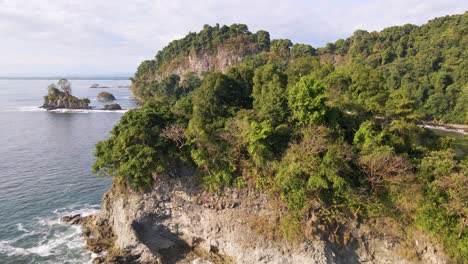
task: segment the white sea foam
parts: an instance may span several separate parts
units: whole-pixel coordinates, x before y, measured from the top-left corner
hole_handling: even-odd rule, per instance
[[[423,124],[425,125],[420,125],[425,128],[432,129],[441,130],[449,132],[458,133],[464,135],[468,135],[468,132],[466,132],[462,129],[447,128],[447,127],[433,125]]]
[[[29,232],[31,232],[29,230],[25,229],[23,225],[21,224],[23,223],[19,223],[18,225],[17,223],[17,227],[18,231]]]
[[[100,209],[100,205],[85,205],[84,207],[80,207],[78,208],[75,206],[71,206],[64,208],[54,210],[53,213],[60,217],[59,218],[59,219],[64,216],[73,215],[79,214],[84,217],[87,216],[99,213]]]
[[[34,106],[27,106],[23,107],[19,107],[12,109],[10,109],[0,110],[2,112],[47,112],[45,111],[56,113],[78,113],[82,114],[93,113],[119,113],[121,114],[126,112],[130,109],[117,110],[113,110],[93,109],[60,109],[48,110]]]
[[[41,108],[37,106],[25,106],[23,107],[18,107],[15,109],[7,110],[5,111],[17,112],[15,111],[22,112],[44,112],[48,110]]]
[[[81,235],[82,230],[80,226],[64,224],[61,220],[62,216],[79,214],[86,216],[99,213],[99,205],[87,205],[82,207],[74,206],[54,210],[51,216],[43,218],[37,218],[34,223],[25,224],[21,223],[17,224],[17,230],[24,233],[12,239],[0,241],[0,254],[11,256],[36,256],[50,260],[54,260],[50,263],[90,263],[96,256],[85,250],[85,242]]]
[[[93,109],[88,109],[84,110],[80,109],[55,109],[53,110],[49,110],[49,112],[60,113],[124,113],[128,111],[128,109],[120,110],[111,110]]]

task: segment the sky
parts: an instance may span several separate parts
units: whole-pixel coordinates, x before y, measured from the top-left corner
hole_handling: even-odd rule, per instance
[[[97,76],[132,75],[141,61],[153,58],[155,54],[172,40],[183,37],[189,32],[198,32],[205,25],[243,23],[249,26],[250,31],[265,30],[269,31],[272,38],[289,38],[295,43],[306,43],[316,47],[350,36],[357,29],[372,31],[395,25],[402,25],[409,23],[420,25],[433,18],[453,14],[461,14],[468,10],[468,1],[462,0],[327,0],[285,0],[281,1],[265,0],[192,0],[78,0],[0,0],[0,77],[41,76]]]

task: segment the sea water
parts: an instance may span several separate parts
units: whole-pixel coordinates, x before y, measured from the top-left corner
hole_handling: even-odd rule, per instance
[[[98,93],[104,91],[112,93],[123,108],[128,109],[137,107],[130,90],[125,88],[88,88],[94,83],[110,86],[129,85],[129,80],[71,80],[74,96],[89,98],[96,110],[56,111],[49,112],[39,108],[43,101],[43,96],[47,94],[47,86],[58,80],[0,80],[0,263],[87,263],[92,261],[93,255],[86,250],[80,227],[67,225],[60,220],[62,216],[74,214],[90,215],[99,212],[101,197],[110,185],[110,178],[100,179],[90,171],[94,160],[93,152],[95,144],[109,136],[109,132],[119,120],[125,111],[99,111],[104,104],[95,100]]]

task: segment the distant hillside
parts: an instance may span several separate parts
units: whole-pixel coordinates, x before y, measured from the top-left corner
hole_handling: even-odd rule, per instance
[[[369,32],[359,29],[348,39],[341,39],[317,50],[308,44],[294,44],[288,39],[270,40],[268,31],[260,31],[254,34],[248,31],[247,25],[235,24],[229,26],[206,26],[198,33],[189,33],[185,38],[174,41],[157,53],[154,60],[144,61],[139,67],[133,79],[133,90],[136,96],[143,100],[154,95],[151,91],[162,80],[170,77],[175,81],[185,79],[184,75],[194,73],[200,78],[204,72],[224,72],[231,67],[242,64],[256,67],[267,64],[273,64],[281,68],[288,76],[288,83],[292,84],[298,80],[297,76],[303,76],[322,66],[329,67],[320,75],[341,99],[342,107],[349,111],[356,111],[356,107],[378,116],[395,116],[403,113],[410,114],[415,118],[457,123],[468,123],[468,17],[468,13],[437,18],[419,27],[411,24],[386,28],[380,32]]]
[[[347,60],[340,63],[352,68],[356,65],[361,65],[377,70],[383,77],[382,89],[387,92],[389,98],[403,96],[414,103],[412,107],[416,113],[423,117],[428,117],[450,122],[468,123],[468,11],[462,15],[447,16],[434,19],[419,27],[411,24],[386,28],[380,32],[370,32],[359,30],[346,40],[341,39],[321,49],[319,53],[341,57],[345,56]]]

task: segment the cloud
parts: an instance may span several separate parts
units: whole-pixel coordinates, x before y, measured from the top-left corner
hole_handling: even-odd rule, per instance
[[[253,32],[262,29],[268,30],[273,38],[289,38],[295,42],[309,43],[315,46],[322,46],[327,42],[346,37],[357,29],[380,30],[388,26],[410,23],[421,24],[434,17],[465,12],[468,8],[468,2],[453,0],[438,1],[432,0],[408,0],[312,1],[302,0],[273,2],[268,0],[243,0],[231,1],[208,0],[198,1],[176,0],[167,1],[157,0],[103,0],[99,1],[91,0],[72,1],[60,0],[0,0],[0,59],[0,75],[77,75],[125,73],[132,73],[142,60],[152,58],[156,52],[173,39],[182,37],[190,31],[199,31],[204,24],[221,24],[246,23]]]

